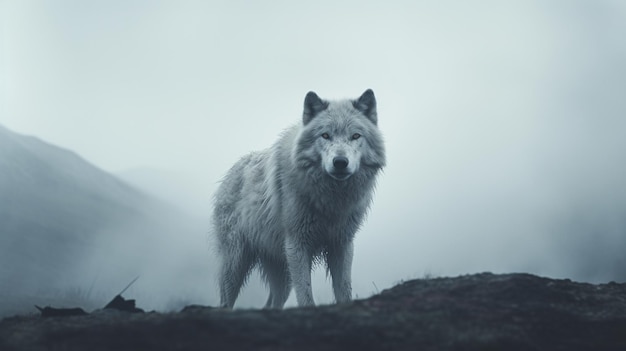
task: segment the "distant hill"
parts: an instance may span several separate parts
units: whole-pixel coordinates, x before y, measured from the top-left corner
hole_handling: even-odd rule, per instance
[[[207,218],[211,210],[211,194],[210,189],[206,189],[212,183],[207,181],[200,183],[184,174],[166,170],[146,167],[134,167],[115,174],[118,177],[129,184],[159,199],[161,199],[192,215],[203,217]]]
[[[44,290],[65,289],[76,282],[76,276],[96,249],[104,249],[102,242],[108,242],[106,236],[123,236],[130,241],[134,235],[148,237],[152,234],[145,230],[128,231],[123,229],[136,226],[140,223],[149,223],[158,217],[156,208],[163,205],[112,175],[98,168],[71,151],[52,145],[34,137],[21,135],[0,126],[0,297],[11,292],[15,294],[39,294]],[[88,286],[92,278],[81,280],[83,286]],[[7,301],[0,301],[0,314],[2,307],[6,308]],[[111,252],[111,261],[116,261],[115,252]],[[92,272],[93,278],[98,272]]]

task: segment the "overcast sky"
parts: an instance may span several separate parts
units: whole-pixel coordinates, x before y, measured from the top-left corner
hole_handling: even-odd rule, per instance
[[[0,1],[1,38],[0,55],[0,124],[16,132],[32,135],[74,151],[101,168],[117,174],[161,172],[181,181],[172,187],[208,218],[210,197],[222,175],[244,153],[270,146],[282,129],[300,120],[305,93],[312,89],[324,98],[357,98],[366,88],[373,88],[379,102],[379,124],[387,142],[388,166],[381,178],[369,220],[357,237],[355,252],[355,292],[362,294],[398,281],[428,275],[453,275],[488,270],[498,272],[522,271],[591,281],[626,280],[626,1],[266,1]]]

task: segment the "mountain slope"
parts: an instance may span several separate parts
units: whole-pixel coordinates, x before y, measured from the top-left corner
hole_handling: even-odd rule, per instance
[[[0,292],[9,290],[22,293],[37,293],[40,289],[50,290],[72,280],[73,276],[100,241],[102,235],[114,235],[120,228],[149,215],[148,210],[153,202],[149,197],[91,164],[72,152],[52,145],[33,137],[20,135],[0,126]]]

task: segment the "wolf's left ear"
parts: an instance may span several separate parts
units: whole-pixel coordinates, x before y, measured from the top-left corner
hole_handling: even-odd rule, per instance
[[[376,100],[373,92],[371,89],[367,89],[357,100],[353,101],[353,107],[363,113],[366,117],[376,125],[377,125],[377,119]]]
[[[314,92],[310,91],[306,95],[304,103],[303,120],[304,125],[308,124],[316,115],[327,108],[329,104],[328,102],[323,100]]]

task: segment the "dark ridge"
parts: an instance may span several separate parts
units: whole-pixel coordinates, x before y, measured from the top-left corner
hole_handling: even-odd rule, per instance
[[[626,350],[626,284],[609,283],[597,285],[544,278],[526,274],[497,275],[484,273],[453,278],[424,279],[408,281],[372,297],[347,304],[282,310],[229,310],[191,305],[178,313],[160,314],[155,312],[142,314],[95,312],[86,316],[42,319],[34,316],[9,318],[0,322],[0,350],[158,350],[191,349],[232,350],[516,350]]]

